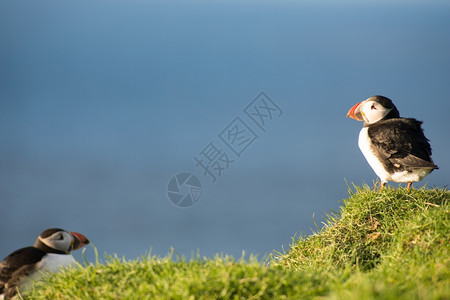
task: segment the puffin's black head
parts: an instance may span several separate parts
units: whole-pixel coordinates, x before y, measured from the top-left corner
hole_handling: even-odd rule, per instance
[[[39,237],[42,238],[46,238],[52,235],[57,232],[66,231],[60,228],[49,228],[51,229],[47,229],[41,233]]]
[[[89,243],[89,240],[83,235],[79,233],[73,232],[69,232],[59,228],[50,228],[41,233],[35,242],[34,247],[38,248],[48,253],[52,253],[67,254],[71,251],[76,250],[80,248]]]
[[[399,118],[399,113],[397,109],[393,103],[389,98],[382,96],[376,95],[354,105],[348,112],[347,116],[355,119],[359,121],[364,121],[365,124],[372,124],[377,122],[383,120],[394,118]]]
[[[372,100],[377,102],[383,106],[385,108],[390,111],[386,116],[384,119],[397,118],[399,118],[400,117],[399,112],[396,107],[393,103],[392,100],[386,97],[380,95],[376,95],[367,99],[368,100]]]

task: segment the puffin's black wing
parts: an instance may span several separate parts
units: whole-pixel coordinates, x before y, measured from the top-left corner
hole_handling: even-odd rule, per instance
[[[377,154],[380,158],[390,161],[391,164],[398,165],[402,167],[413,168],[426,168],[435,169],[439,168],[433,162],[431,158],[431,147],[421,128],[421,122],[411,118],[392,118],[394,119],[383,120],[369,126],[368,133]]]
[[[27,276],[35,270],[35,264],[40,261],[45,254],[45,252],[34,247],[26,247],[15,251],[5,258],[0,264],[0,295],[4,294],[6,299],[12,297],[15,293],[17,284],[18,286],[23,278]]]

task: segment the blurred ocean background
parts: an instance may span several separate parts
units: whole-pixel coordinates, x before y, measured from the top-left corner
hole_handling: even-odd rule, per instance
[[[423,120],[425,132],[433,148],[433,160],[441,167],[415,186],[442,187],[450,184],[450,3],[446,1],[347,1],[340,2],[290,1],[43,1],[4,0],[0,5],[0,260],[17,248],[32,244],[39,233],[48,227],[60,227],[85,234],[96,246],[102,258],[104,253],[134,258],[149,252],[164,256],[172,246],[179,255],[227,253],[240,257],[242,252],[263,255],[288,248],[293,236],[311,234],[327,212],[338,209],[341,199],[347,197],[348,184],[373,184],[377,178],[356,145],[362,123],[346,118],[346,113],[354,104],[376,94],[391,97],[402,115]],[[181,172],[193,173],[201,182],[203,189],[199,203],[183,210],[170,203],[167,196],[167,186],[171,178]],[[221,145],[219,135],[237,116],[250,126],[259,137],[238,157]],[[213,182],[193,160],[212,141],[236,161]],[[266,131],[261,130],[244,114],[244,109],[262,91],[283,110],[283,114],[272,119]],[[93,249],[88,247],[85,254],[92,259]]]

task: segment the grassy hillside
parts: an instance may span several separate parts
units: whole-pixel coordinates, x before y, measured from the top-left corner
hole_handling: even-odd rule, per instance
[[[323,226],[316,234],[294,240],[288,252],[273,254],[269,264],[258,262],[255,258],[237,259],[227,256],[218,256],[210,259],[197,257],[189,260],[175,258],[172,254],[165,257],[145,257],[130,261],[113,257],[105,263],[87,266],[78,270],[67,270],[57,275],[49,276],[47,280],[36,286],[26,299],[313,299],[450,299],[449,220],[449,206],[450,193],[447,189],[420,190],[390,189],[373,191],[365,187],[356,189],[342,204],[340,211],[330,214]]]

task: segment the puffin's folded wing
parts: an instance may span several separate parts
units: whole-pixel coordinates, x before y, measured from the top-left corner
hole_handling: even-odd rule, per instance
[[[15,294],[17,285],[20,284],[21,280],[27,276],[35,270],[35,264],[40,261],[45,254],[46,253],[34,247],[26,247],[15,251],[6,257],[0,264],[0,294],[4,293],[7,298],[11,298]]]
[[[6,299],[10,299],[11,298],[16,294],[17,288],[21,287],[22,284],[26,282],[27,277],[36,271],[36,265],[34,264],[28,264],[21,267],[14,272],[8,282],[6,283],[5,288],[5,295]]]
[[[415,156],[410,154],[405,157],[400,159],[394,158],[390,158],[389,160],[395,165],[400,165],[405,166],[410,168],[431,169],[438,169],[438,166],[436,165],[432,162],[427,161]]]
[[[397,118],[390,119],[374,124],[370,127],[368,132],[371,139],[372,143],[377,150],[378,154],[384,158],[389,160],[394,164],[416,168],[438,168],[434,164],[431,158],[431,148],[427,138],[424,135],[421,126],[422,122],[412,119]]]

